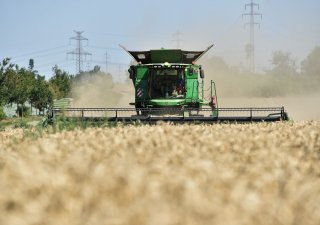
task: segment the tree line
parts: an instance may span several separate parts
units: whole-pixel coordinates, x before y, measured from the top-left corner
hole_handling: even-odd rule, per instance
[[[217,85],[220,96],[229,97],[274,97],[287,96],[302,95],[318,93],[320,90],[320,47],[315,47],[299,64],[298,60],[291,53],[282,51],[274,51],[270,59],[270,68],[254,72],[249,71],[245,68],[241,66],[230,66],[222,58],[216,57],[206,58],[202,61],[206,70],[206,79],[215,81]]]
[[[299,71],[297,61],[290,53],[280,51],[274,52],[271,60],[272,68],[265,71],[264,76],[258,76],[259,74],[252,74],[248,71],[227,65],[221,58],[215,57],[205,60],[204,64],[207,72],[212,73],[211,79],[218,81],[221,95],[238,95],[244,92],[243,95],[251,95],[267,97],[270,96],[280,96],[288,93],[309,92],[320,90],[320,47],[316,47],[302,62]],[[4,117],[3,106],[10,104],[16,104],[18,107],[17,113],[21,116],[27,113],[26,102],[30,103],[31,107],[35,108],[39,110],[39,114],[52,105],[54,99],[58,99],[70,97],[72,84],[76,82],[85,82],[88,76],[102,74],[99,66],[95,66],[93,70],[85,73],[74,75],[60,69],[57,65],[52,68],[53,76],[47,80],[35,70],[35,63],[33,59],[30,59],[28,68],[21,67],[11,62],[10,58],[5,58],[0,63],[0,119]],[[255,81],[254,85],[247,86],[251,84]]]
[[[39,110],[39,114],[53,104],[53,99],[58,99],[66,97],[70,94],[72,80],[74,76],[60,69],[56,66],[53,67],[53,76],[47,81],[44,76],[40,75],[37,70],[34,69],[34,60],[30,58],[28,68],[20,67],[17,64],[11,63],[10,58],[5,58],[0,63],[0,117],[4,117],[3,106],[10,104],[17,104],[17,113],[21,116],[26,115],[28,110],[25,105],[28,101],[32,107]]]

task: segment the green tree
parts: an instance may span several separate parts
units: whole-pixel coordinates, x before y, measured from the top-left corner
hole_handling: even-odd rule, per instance
[[[101,67],[97,65],[95,65],[93,70],[90,72],[95,73],[97,73],[101,72]]]
[[[272,63],[274,66],[274,67],[271,71],[274,75],[289,76],[298,74],[297,72],[296,59],[294,59],[291,55],[291,53],[279,51],[273,52]]]
[[[11,60],[8,58],[4,58],[0,63],[0,120],[4,119],[6,116],[3,109],[3,103],[4,105],[7,101],[8,103],[7,89],[4,84],[5,82],[6,72],[10,66],[9,61]],[[12,66],[13,68],[13,65]]]
[[[11,63],[9,58],[4,58],[0,64],[0,106],[2,105],[16,103],[18,106],[18,111],[19,115],[26,115],[28,109],[24,106],[27,101],[33,106],[41,111],[48,107],[52,103],[53,95],[51,91],[50,92],[49,82],[45,80],[45,76],[40,76],[36,70],[34,70],[34,60],[32,59],[29,60],[29,65],[28,69],[24,68],[19,68],[19,66]],[[61,87],[65,79],[60,79],[65,76],[65,72],[61,72],[58,68],[55,69],[59,82],[57,82]],[[57,86],[57,90],[60,92],[59,86]],[[69,76],[68,77],[67,82],[69,82]]]
[[[55,99],[59,99],[67,97],[70,95],[73,76],[68,74],[67,72],[60,69],[59,69],[57,65],[55,66],[54,66],[52,70],[53,70],[54,74],[52,78],[50,78],[49,83],[49,87],[53,95],[54,100]]]
[[[40,111],[38,112],[43,112],[43,110],[47,108],[52,104],[53,98],[52,92],[50,91],[49,87],[49,83],[46,81],[44,76],[37,75],[36,78],[34,87],[32,91],[31,92],[31,96],[30,101],[34,104],[32,105]]]
[[[6,114],[5,113],[2,105],[0,105],[0,121],[6,118]]]
[[[18,76],[17,74],[18,66],[10,63],[10,59],[9,58],[5,58],[0,65],[0,104],[4,104],[13,103],[16,101],[17,95]]]
[[[21,106],[22,111],[21,115],[25,115],[24,112],[23,113],[25,103],[28,101],[31,103],[31,94],[35,84],[35,76],[34,72],[31,71],[24,68],[22,68],[18,70],[18,83],[16,93],[16,103]]]
[[[307,57],[302,63],[301,66],[302,72],[303,74],[320,78],[320,47],[316,47]]]

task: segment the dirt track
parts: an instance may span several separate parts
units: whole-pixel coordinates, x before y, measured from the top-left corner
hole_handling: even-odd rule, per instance
[[[79,130],[48,135],[38,139],[23,138],[22,130],[0,132],[0,224],[11,225],[52,224],[70,225],[74,224],[85,225],[97,224],[101,225],[124,224],[224,224],[228,225],[239,224],[318,224],[320,217],[320,123],[316,122],[292,123],[199,126],[174,126],[165,124],[157,126],[102,128]]]

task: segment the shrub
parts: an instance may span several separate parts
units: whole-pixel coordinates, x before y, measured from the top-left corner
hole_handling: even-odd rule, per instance
[[[0,106],[0,120],[2,120],[6,118],[6,115],[4,111],[3,106]]]
[[[19,105],[17,108],[17,111],[16,112],[18,113],[19,117],[23,117],[31,115],[31,112],[30,107],[24,106]]]
[[[13,128],[30,128],[31,127],[27,122],[27,121],[23,119],[20,119],[14,123]]]

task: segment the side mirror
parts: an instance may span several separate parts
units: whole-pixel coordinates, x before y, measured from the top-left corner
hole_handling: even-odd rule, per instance
[[[129,74],[129,78],[132,79],[134,78],[134,70],[131,68],[128,69]]]
[[[204,71],[202,68],[200,71],[200,78],[203,79],[204,79],[205,76]]]
[[[194,74],[194,70],[191,66],[189,69],[188,67],[188,74],[190,75]]]

